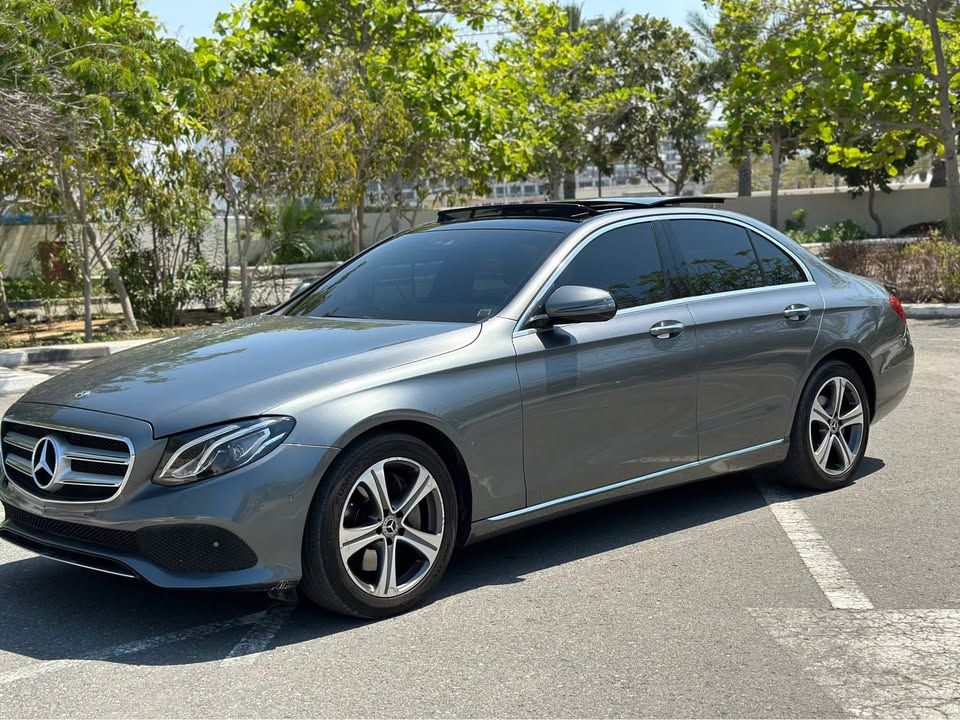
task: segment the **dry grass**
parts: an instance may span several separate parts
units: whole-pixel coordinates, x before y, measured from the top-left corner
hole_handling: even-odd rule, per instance
[[[83,343],[84,324],[82,319],[57,319],[40,322],[16,322],[0,325],[0,348],[7,349],[43,345]],[[186,332],[208,325],[223,322],[225,318],[219,311],[184,311],[181,324],[172,327],[156,328],[142,326],[141,331],[135,334],[125,331],[122,318],[118,316],[98,317],[93,320],[94,332],[94,341],[104,341],[159,337]]]
[[[960,242],[936,238],[931,238],[912,243],[870,243],[844,242],[831,245],[825,258],[835,267],[874,279],[886,285],[904,302],[960,302]]]

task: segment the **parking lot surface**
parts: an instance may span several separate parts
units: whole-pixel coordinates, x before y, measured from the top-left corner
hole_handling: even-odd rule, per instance
[[[0,543],[0,717],[546,716],[960,717],[960,320],[911,321],[918,361],[911,391],[895,414],[874,426],[861,475],[853,486],[826,495],[780,490],[775,469],[691,485],[570,517],[460,550],[430,604],[401,617],[379,622],[353,621],[310,609],[275,605],[259,594],[171,592],[58,564]]]

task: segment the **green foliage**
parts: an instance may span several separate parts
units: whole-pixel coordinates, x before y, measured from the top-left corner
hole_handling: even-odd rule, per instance
[[[154,326],[171,326],[177,323],[181,311],[187,303],[194,301],[206,301],[215,292],[219,285],[218,279],[205,260],[197,254],[183,260],[175,274],[168,271],[169,259],[156,249],[142,249],[129,242],[123,242],[118,257],[118,268],[123,277],[137,316]]]
[[[807,212],[803,209],[797,209],[785,223],[785,233],[794,240],[801,243],[829,243],[861,240],[871,238],[870,234],[855,222],[851,220],[845,220],[829,226],[821,226],[812,230],[806,228]]]
[[[328,212],[315,201],[309,200],[292,199],[285,202],[279,211],[278,234],[271,258],[271,262],[277,264],[288,264],[308,262],[317,259],[319,245],[324,235],[334,228],[334,223],[330,220]]]
[[[224,298],[223,307],[224,316],[228,319],[237,319],[244,317],[244,304],[243,299],[239,293],[231,292]]]
[[[691,34],[664,19],[638,14],[628,21],[617,38],[614,73],[621,83],[621,100],[616,111],[620,122],[615,131],[620,135],[624,157],[637,163],[646,179],[663,193],[680,194],[688,182],[702,182],[712,165],[712,148],[703,142],[710,114],[705,97],[711,82],[710,67],[701,60]],[[679,157],[679,168],[672,173],[661,149],[668,142]]]

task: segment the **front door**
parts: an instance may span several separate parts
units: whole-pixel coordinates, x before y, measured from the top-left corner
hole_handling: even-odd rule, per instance
[[[558,286],[577,285],[607,289],[617,301],[618,314],[607,322],[559,325],[544,331],[523,330],[515,339],[523,409],[524,461],[528,506],[697,461],[697,329],[685,302],[670,302],[670,290],[651,222],[633,222],[602,231],[580,248],[544,297]],[[670,323],[674,330],[650,334],[657,323]]]

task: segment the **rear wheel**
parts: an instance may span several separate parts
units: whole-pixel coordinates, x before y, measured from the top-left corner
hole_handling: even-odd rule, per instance
[[[858,373],[846,363],[832,360],[816,370],[808,381],[800,400],[791,434],[789,454],[784,464],[784,478],[789,484],[819,490],[830,490],[849,484],[861,464],[868,441],[870,420],[866,389]]]
[[[407,611],[420,602],[438,582],[448,564],[456,535],[457,509],[455,489],[447,468],[435,451],[417,438],[394,433],[372,437],[345,451],[313,501],[304,544],[304,575],[301,588],[309,599],[328,610],[375,619]]]

